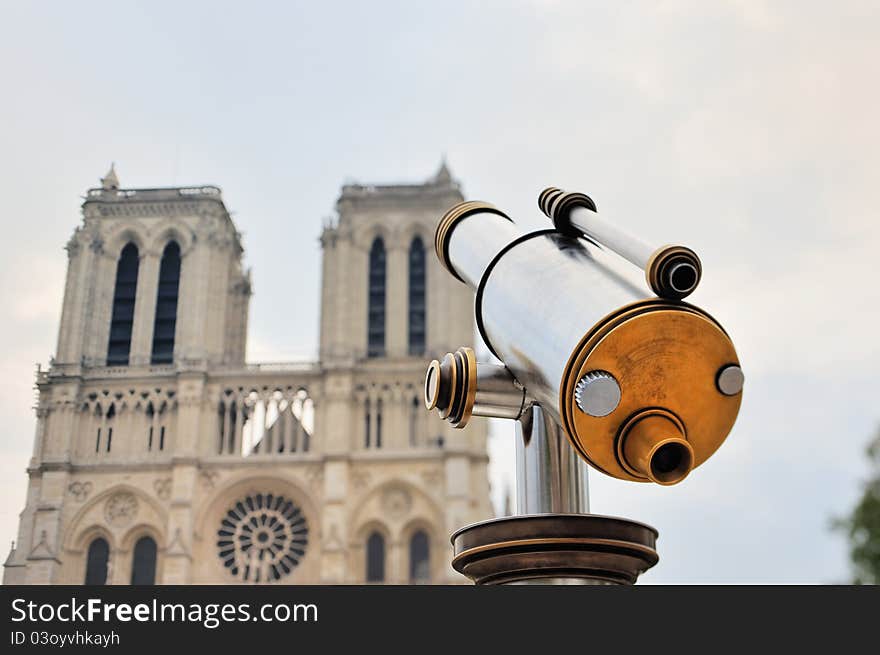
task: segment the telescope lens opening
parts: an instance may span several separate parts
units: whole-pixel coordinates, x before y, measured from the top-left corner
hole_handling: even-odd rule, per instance
[[[434,359],[427,369],[424,388],[424,401],[427,409],[431,410],[438,406],[440,399],[440,364]]]
[[[652,477],[659,483],[675,483],[681,481],[690,472],[693,462],[692,451],[683,444],[678,442],[670,442],[660,446],[654,453],[650,463]]]
[[[681,262],[674,265],[671,270],[669,278],[670,284],[675,291],[679,293],[688,293],[694,289],[698,282],[698,274],[696,269],[690,262]]]

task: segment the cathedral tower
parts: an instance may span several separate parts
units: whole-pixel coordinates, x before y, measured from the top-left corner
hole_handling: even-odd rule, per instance
[[[444,322],[441,317],[469,315],[467,291],[442,274],[429,250],[436,218],[462,195],[445,166],[423,185],[345,186],[337,203],[338,221],[324,228],[319,362],[264,365],[244,363],[251,275],[241,269],[241,240],[216,186],[123,190],[113,168],[84,199],[82,222],[67,245],[69,261],[56,354],[48,370],[38,372],[37,424],[26,505],[21,515],[17,542],[5,564],[4,583],[50,584],[458,582],[449,565],[449,533],[466,523],[489,517],[485,423],[479,422],[457,432],[421,408],[420,390],[426,359],[473,341],[473,324]]]

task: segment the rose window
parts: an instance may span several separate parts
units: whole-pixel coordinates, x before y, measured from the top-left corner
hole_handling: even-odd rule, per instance
[[[289,574],[298,565],[305,553],[308,541],[308,525],[301,508],[283,496],[270,494],[251,494],[235,503],[221,521],[217,544],[219,557],[229,572],[237,578],[245,582],[264,583],[280,580]]]

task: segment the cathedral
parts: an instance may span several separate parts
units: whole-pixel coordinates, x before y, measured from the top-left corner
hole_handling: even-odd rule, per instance
[[[67,244],[68,265],[56,352],[47,370],[38,370],[35,438],[17,539],[4,565],[4,584],[445,584],[465,581],[451,569],[449,534],[463,525],[491,517],[485,420],[458,431],[423,409],[422,383],[428,359],[473,343],[472,300],[468,289],[443,272],[430,247],[436,222],[446,209],[464,198],[445,165],[422,185],[344,185],[337,202],[337,217],[323,229],[319,360],[310,363],[250,364],[245,357],[252,275],[242,268],[243,245],[217,186],[122,189],[114,168],[84,197],[81,222]]]

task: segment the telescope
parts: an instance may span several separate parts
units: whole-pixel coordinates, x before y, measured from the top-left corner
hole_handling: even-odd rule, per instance
[[[692,249],[679,245],[652,247],[598,214],[595,203],[585,194],[548,187],[539,196],[539,207],[553,222],[548,229],[526,232],[501,210],[485,202],[467,201],[450,208],[437,225],[434,246],[444,269],[475,292],[476,325],[484,343],[501,364],[477,363],[473,349],[464,347],[429,364],[425,380],[425,405],[456,427],[464,427],[473,415],[517,420],[517,515],[467,527],[453,534],[454,567],[479,584],[514,582],[591,582],[634,583],[639,574],[656,563],[656,530],[641,523],[589,514],[587,467],[623,480],[668,486],[679,483],[718,449],[732,428],[740,407],[744,377],[733,343],[721,325],[704,310],[681,300],[694,290],[702,278],[702,264]]]

